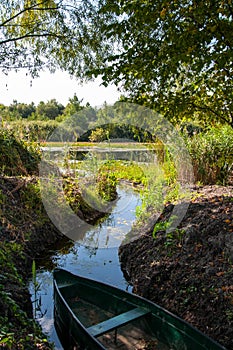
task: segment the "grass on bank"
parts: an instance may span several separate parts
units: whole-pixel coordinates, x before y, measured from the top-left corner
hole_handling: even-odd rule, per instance
[[[22,305],[25,301],[26,297],[28,294],[25,282],[16,265],[16,260],[20,260],[24,264],[24,256],[22,246],[21,244],[9,242],[0,242],[0,268],[1,272],[0,279],[0,307],[1,311],[0,316],[0,347],[8,349],[47,349],[52,348],[49,344],[39,325],[31,318],[29,318],[27,313],[23,310]]]

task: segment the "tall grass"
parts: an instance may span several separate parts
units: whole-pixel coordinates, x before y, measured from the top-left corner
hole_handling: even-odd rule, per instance
[[[217,184],[226,185],[230,183],[233,169],[233,129],[229,126],[222,126],[209,129],[207,132],[203,132],[190,137],[186,137],[186,144],[192,159],[195,180],[205,185],[208,184]]]

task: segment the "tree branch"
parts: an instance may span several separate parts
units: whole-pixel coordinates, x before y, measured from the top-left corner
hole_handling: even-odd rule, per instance
[[[4,27],[5,25],[13,20],[25,12],[29,11],[33,11],[37,10],[41,11],[58,10],[60,6],[48,8],[37,8],[38,5],[41,5],[45,3],[47,1],[45,0],[41,2],[41,3],[33,5],[29,7],[27,7],[23,9],[13,16],[7,19],[7,20],[0,24],[0,27]]]
[[[231,122],[229,120],[219,113],[218,113],[213,109],[208,106],[206,106],[206,105],[202,107],[202,106],[197,105],[194,103],[188,103],[193,107],[197,109],[197,110],[208,111],[212,113],[217,117],[221,119],[228,124],[232,125],[231,124]]]
[[[5,40],[1,41],[0,40],[0,45],[2,45],[11,42],[15,42],[24,39],[28,38],[45,37],[53,37],[60,38],[60,39],[65,37],[63,35],[59,35],[54,33],[49,33],[35,34],[31,34],[30,33],[17,37],[13,38],[9,38]]]

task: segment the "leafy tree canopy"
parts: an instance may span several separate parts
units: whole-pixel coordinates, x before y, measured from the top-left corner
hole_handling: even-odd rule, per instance
[[[232,0],[206,0],[202,2],[198,0],[84,0],[2,0],[0,4],[0,69],[4,71],[25,67],[30,74],[37,75],[41,69],[48,68],[52,71],[59,67],[80,78],[89,78],[100,75],[106,85],[114,83],[123,87],[127,97],[136,102],[146,105],[163,113],[167,118],[174,119],[190,116],[210,120],[220,120],[233,126],[233,84],[232,80],[233,66],[232,52],[233,42],[233,7]]]
[[[12,69],[26,68],[29,73],[33,76],[37,76],[39,71],[46,68],[53,72],[58,67],[67,71],[80,77],[93,60],[97,61],[99,39],[89,23],[90,11],[94,11],[92,1],[86,0],[79,1],[71,0],[2,0],[0,3],[0,69],[6,73]],[[91,51],[92,46],[95,51]]]
[[[154,108],[170,118],[193,115],[220,120],[233,126],[233,82],[232,78],[233,68],[233,5],[232,0],[206,0],[202,2],[198,0],[113,0],[99,0],[98,26],[103,42],[112,42],[111,50],[105,52],[101,68],[97,67],[93,74],[101,74],[106,85],[113,82],[123,86],[131,99]]]
[[[22,103],[18,103],[15,99],[12,104],[8,107],[8,111],[11,116],[15,118],[20,118],[20,117],[24,118],[28,118],[32,113],[35,113],[36,109],[34,104],[33,102],[30,104]],[[6,106],[5,108],[5,112],[7,110]]]
[[[61,104],[56,101],[56,99],[51,99],[51,100],[46,103],[45,103],[42,101],[40,102],[36,108],[36,113],[38,116],[42,116],[49,119],[54,119],[63,113],[65,107]]]
[[[85,107],[81,105],[83,104],[82,103],[83,99],[79,100],[76,94],[73,94],[75,95],[71,98],[69,98],[69,101],[65,108],[64,113],[65,115],[69,117],[77,113]]]

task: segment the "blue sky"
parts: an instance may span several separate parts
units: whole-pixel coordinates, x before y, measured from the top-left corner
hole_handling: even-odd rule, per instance
[[[59,102],[65,105],[70,97],[73,97],[75,93],[80,100],[83,99],[83,103],[89,102],[93,107],[102,105],[105,101],[109,104],[112,104],[117,101],[120,96],[120,94],[115,86],[110,86],[106,88],[100,85],[100,79],[83,85],[75,79],[71,79],[67,73],[58,71],[54,75],[47,72],[42,72],[39,78],[33,79],[29,76],[27,76],[25,71],[20,72],[10,72],[7,76],[0,72],[0,102],[6,105],[10,105],[15,99],[19,102],[29,103],[33,101],[36,105],[41,101],[45,102],[53,98],[54,98]]]

